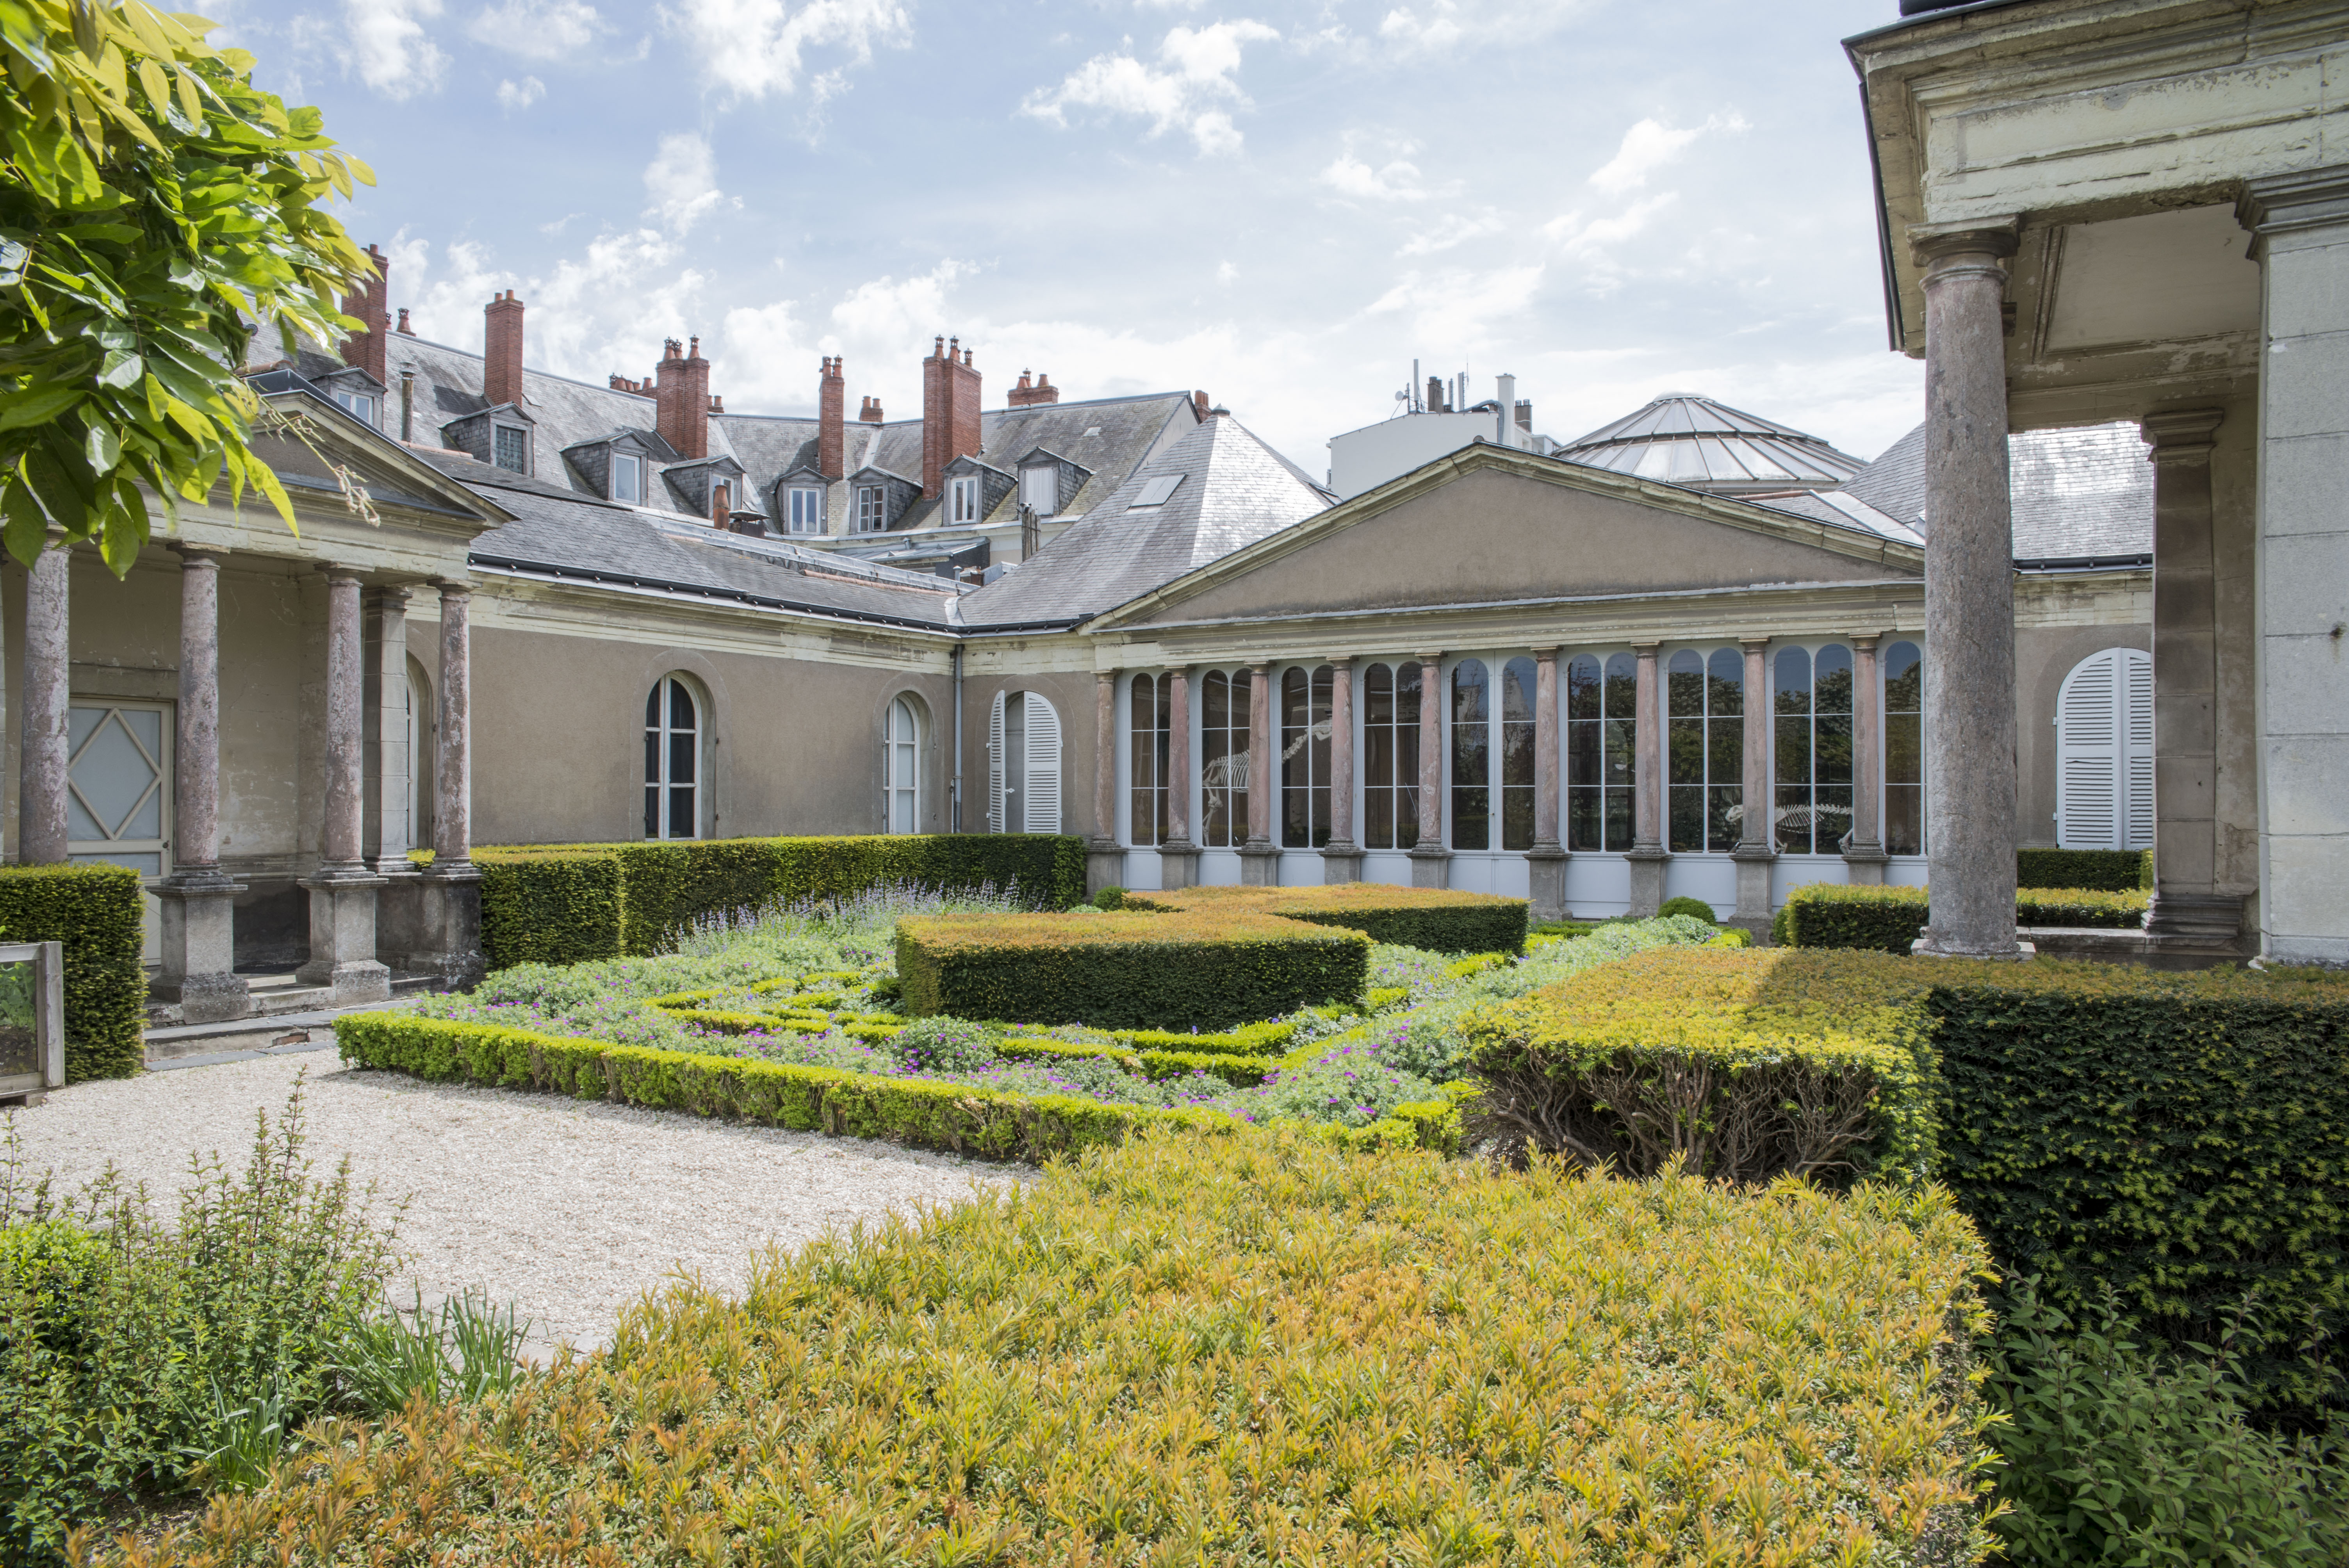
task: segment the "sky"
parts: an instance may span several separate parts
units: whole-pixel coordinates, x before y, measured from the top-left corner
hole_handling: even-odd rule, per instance
[[[479,350],[488,298],[511,287],[525,301],[529,363],[591,382],[649,372],[666,338],[698,335],[729,411],[813,414],[820,356],[843,355],[852,408],[872,395],[896,418],[918,414],[919,361],[940,333],[971,348],[992,407],[1024,369],[1046,373],[1070,399],[1198,387],[1316,475],[1330,436],[1390,417],[1410,376],[1467,374],[1477,398],[1510,372],[1541,433],[1568,440],[1670,391],[1698,391],[1872,458],[1922,418],[1922,365],[1887,351],[1866,139],[1841,37],[1896,20],[1896,0],[214,0],[215,40],[253,52],[261,85],[324,111],[327,130],[378,175],[340,214],[355,237],[390,256],[389,296],[424,336]]]

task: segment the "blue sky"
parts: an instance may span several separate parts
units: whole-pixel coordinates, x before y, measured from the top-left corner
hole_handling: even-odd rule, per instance
[[[1048,372],[1068,398],[1199,387],[1317,474],[1329,436],[1386,417],[1415,356],[1427,375],[1469,371],[1478,397],[1512,372],[1543,433],[1568,439],[1668,390],[1702,391],[1873,456],[1921,418],[1922,366],[1887,352],[1858,95],[1837,40],[1894,19],[1895,0],[1340,0],[1291,5],[1192,0],[221,0],[222,40],[253,51],[265,86],[325,109],[328,129],[379,175],[345,215],[356,237],[393,255],[390,294],[426,335],[478,348],[492,291],[521,292],[533,365],[592,380],[647,372],[665,336],[698,334],[730,410],[812,413],[820,356],[844,354],[851,405],[873,394],[894,418],[917,412],[918,362],[936,332],[961,335],[996,407],[1022,369]]]

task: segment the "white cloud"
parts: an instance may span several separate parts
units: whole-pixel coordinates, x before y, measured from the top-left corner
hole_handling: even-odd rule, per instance
[[[545,90],[543,83],[536,77],[524,77],[520,83],[502,79],[496,91],[497,101],[509,113],[526,109],[543,98]]]
[[[1588,176],[1588,182],[1606,194],[1619,195],[1645,184],[1649,172],[1676,158],[1689,145],[1708,132],[1741,133],[1749,126],[1734,110],[1727,114],[1710,117],[1702,125],[1682,129],[1671,128],[1654,119],[1642,119],[1627,130],[1615,157]]]
[[[502,0],[502,4],[479,13],[466,29],[471,38],[534,59],[556,60],[573,55],[609,30],[594,6],[582,0]]]
[[[1408,55],[1440,53],[1459,46],[1524,45],[1556,30],[1587,7],[1587,0],[1427,0],[1426,4],[1397,5],[1385,12],[1377,29],[1380,37],[1399,52]]]
[[[1411,237],[1401,248],[1399,253],[1405,255],[1426,255],[1439,253],[1476,239],[1506,232],[1507,224],[1500,213],[1489,211],[1476,217],[1455,213],[1449,214]]]
[[[355,69],[367,88],[386,98],[399,101],[437,88],[449,59],[427,34],[424,24],[441,14],[441,0],[345,0],[345,36],[336,49],[347,70]]]
[[[662,137],[654,160],[647,166],[642,179],[651,203],[647,215],[657,215],[670,232],[685,235],[698,220],[725,206],[740,207],[740,198],[730,198],[716,187],[714,153],[706,139],[693,132],[675,132]]]
[[[1433,194],[1421,183],[1421,170],[1413,163],[1398,158],[1377,169],[1349,152],[1341,154],[1316,176],[1319,181],[1347,196],[1377,201],[1422,201]]]
[[[1097,56],[1067,77],[1056,88],[1033,90],[1022,102],[1019,113],[1064,127],[1067,108],[1084,108],[1148,119],[1152,139],[1177,128],[1188,132],[1202,156],[1237,152],[1243,142],[1227,109],[1208,106],[1224,102],[1245,108],[1249,102],[1235,78],[1247,44],[1278,40],[1279,33],[1259,21],[1219,22],[1202,28],[1174,27],[1160,42],[1157,65],[1145,64],[1130,53]]]
[[[1586,222],[1578,210],[1562,214],[1544,225],[1541,232],[1570,256],[1593,257],[1640,233],[1654,215],[1678,200],[1675,192],[1665,192],[1641,199],[1616,216]]]
[[[810,49],[837,49],[845,56],[845,63],[822,71],[813,81],[813,100],[818,106],[844,88],[844,65],[868,65],[876,46],[905,46],[913,36],[908,11],[895,0],[805,0],[794,9],[784,0],[681,0],[676,9],[663,12],[672,26],[684,33],[698,54],[701,78],[740,98],[761,98],[771,93],[788,96],[797,92]]]
[[[1234,263],[1226,259],[1218,265],[1216,275],[1218,284],[1228,284],[1236,281],[1238,275],[1238,270]]]
[[[1362,313],[1366,317],[1397,315],[1408,318],[1411,340],[1464,355],[1486,346],[1517,342],[1523,319],[1544,278],[1545,265],[1537,263],[1478,272],[1454,267],[1430,275],[1413,271]]]
[[[904,345],[926,342],[939,333],[957,330],[947,323],[947,297],[957,279],[978,271],[973,263],[946,258],[929,272],[899,280],[886,276],[860,284],[829,312],[833,338],[843,345],[896,346],[895,352],[905,352]]]

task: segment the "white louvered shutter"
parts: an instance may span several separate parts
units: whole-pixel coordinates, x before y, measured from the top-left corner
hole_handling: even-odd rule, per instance
[[[1057,835],[1061,828],[1061,727],[1056,711],[1039,693],[1028,692],[1023,698],[1026,719],[1026,774],[1025,831]]]
[[[1006,830],[1004,820],[1004,764],[1006,694],[999,690],[993,697],[990,713],[988,747],[988,794],[987,820],[988,832],[1000,833]]]
[[[2151,656],[2141,651],[2125,648],[2122,653],[2124,748],[2120,771],[2125,789],[2125,839],[2120,847],[2130,850],[2150,849],[2154,841],[2154,686]]]
[[[2151,660],[2143,651],[2115,647],[2092,655],[2073,669],[2059,690],[2057,843],[2066,849],[2140,849],[2151,844],[2153,756]]]

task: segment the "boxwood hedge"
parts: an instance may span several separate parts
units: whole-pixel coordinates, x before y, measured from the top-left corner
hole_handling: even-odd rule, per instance
[[[17,943],[57,941],[62,944],[67,1081],[131,1077],[143,1069],[147,980],[143,961],[142,895],[138,872],[124,867],[97,863],[0,867],[0,941]]]
[[[1173,892],[1125,892],[1123,908],[1200,913],[1244,910],[1362,932],[1375,943],[1406,945],[1434,952],[1522,953],[1526,936],[1527,901],[1454,890],[1424,889],[1357,882],[1293,887],[1196,887]]]
[[[2085,889],[2115,892],[2152,889],[2153,884],[2152,851],[2078,850],[2028,848],[2017,851],[2018,886],[2026,889]]]
[[[1773,928],[1782,944],[1804,947],[1857,948],[1907,954],[1930,919],[1928,890],[1914,886],[1815,883],[1792,889]],[[2018,925],[2132,929],[2141,927],[2150,897],[2144,892],[2025,888],[2017,892]]]

